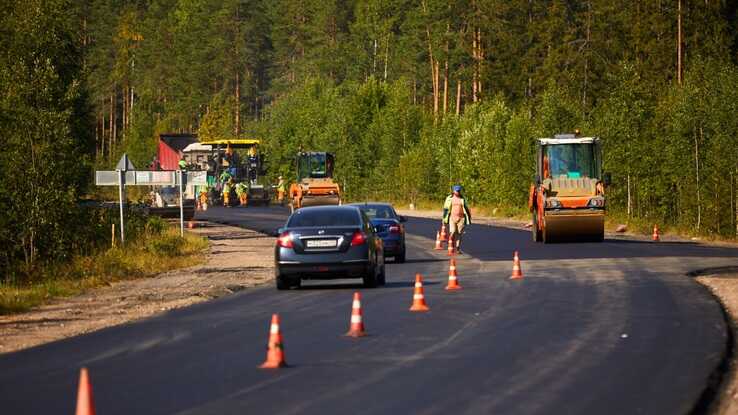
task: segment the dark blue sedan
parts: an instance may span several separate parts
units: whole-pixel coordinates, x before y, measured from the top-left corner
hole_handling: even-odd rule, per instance
[[[397,214],[391,204],[385,203],[358,203],[353,205],[358,207],[368,216],[378,235],[382,239],[384,246],[384,253],[385,257],[393,257],[395,262],[402,263],[406,261],[405,231],[403,223],[406,222],[406,218]]]

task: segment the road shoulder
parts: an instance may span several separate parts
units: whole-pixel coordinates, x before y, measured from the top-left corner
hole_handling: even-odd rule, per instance
[[[727,368],[728,372],[723,374],[723,380],[717,395],[717,400],[713,403],[711,413],[723,415],[738,415],[738,378],[737,374],[738,362],[735,352],[738,345],[735,335],[738,324],[738,271],[728,273],[710,273],[696,277],[697,281],[707,287],[720,301],[729,318],[730,329],[734,333],[731,337],[732,345],[732,353],[730,353]]]
[[[172,309],[179,308],[227,295],[245,288],[268,283],[273,280],[273,239],[260,233],[236,227],[217,224],[200,223],[203,225],[190,231],[210,239],[210,247],[204,262],[196,266],[160,274],[150,278],[126,280],[88,291],[76,296],[56,299],[47,304],[22,314],[0,316],[0,353],[7,353],[152,316]]]

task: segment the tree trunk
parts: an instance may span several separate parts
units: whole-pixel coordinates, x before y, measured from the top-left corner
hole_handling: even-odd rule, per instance
[[[589,53],[585,53],[585,62],[583,78],[582,105],[583,108],[586,112],[587,100],[588,76],[589,66]],[[592,7],[591,0],[587,2],[587,14],[586,37],[586,46],[587,52],[589,52],[591,39],[591,29]]]
[[[678,0],[677,32],[677,82],[681,87],[683,80],[683,46],[682,19],[682,0]]]
[[[389,32],[386,37],[385,48],[384,72],[384,76],[383,78],[386,83],[388,76],[388,71],[389,51],[389,43],[391,34]]]
[[[694,133],[695,157],[695,164],[696,186],[697,208],[697,217],[696,230],[699,231],[701,226],[701,201],[700,178],[699,153],[699,147],[697,131],[695,128]],[[702,131],[702,127],[700,127],[700,132]]]
[[[627,214],[628,218],[631,218],[632,214],[632,203],[631,182],[631,177],[629,173],[627,176]]]
[[[112,148],[114,144],[114,118],[115,120],[114,111],[115,111],[114,104],[114,96],[112,92],[110,96],[109,119],[109,134],[108,155],[108,159],[112,159]]]
[[[241,98],[240,85],[240,74],[238,70],[236,70],[235,83],[235,134],[236,138],[240,137],[241,130],[240,119],[240,102]]]
[[[477,92],[480,97],[477,98],[481,100],[481,95],[483,94],[482,87],[481,73],[482,71],[482,64],[484,57],[484,52],[481,41],[481,29],[477,28],[477,34],[476,32],[477,40]]]
[[[478,66],[476,65],[477,55],[477,45],[476,28],[474,31],[472,43],[472,57],[474,62],[474,67],[472,73],[472,101],[476,103],[477,101],[478,83],[477,85],[478,77]]]
[[[438,60],[434,60],[434,90],[436,91],[434,95],[434,119],[437,119],[439,110],[440,88],[440,77],[439,73],[440,71],[439,64]]]
[[[461,96],[462,84],[460,79],[457,79],[457,86],[456,101],[456,105],[455,109],[457,118],[460,114],[461,100]]]
[[[448,110],[448,106],[449,78],[448,80],[449,68],[448,59],[446,59],[444,66],[444,77],[443,84],[444,82],[443,91],[443,111],[444,117]]]

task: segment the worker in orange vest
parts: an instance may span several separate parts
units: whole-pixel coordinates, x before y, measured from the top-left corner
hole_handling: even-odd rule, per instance
[[[449,226],[449,244],[455,244],[454,248],[457,253],[460,253],[461,240],[466,226],[471,223],[471,215],[465,199],[461,194],[462,186],[457,184],[452,187],[452,193],[445,200],[443,208],[443,224]]]

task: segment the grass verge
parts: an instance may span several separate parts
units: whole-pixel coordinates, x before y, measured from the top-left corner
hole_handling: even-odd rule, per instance
[[[94,255],[77,257],[67,264],[49,266],[38,271],[39,276],[28,282],[20,284],[0,284],[0,314],[20,313],[42,304],[56,297],[72,296],[92,288],[110,284],[116,281],[153,276],[162,272],[194,265],[202,262],[208,243],[206,239],[195,235],[186,233],[184,238],[180,238],[178,230],[170,227],[159,232],[143,234],[123,247],[117,247],[102,251]]]

